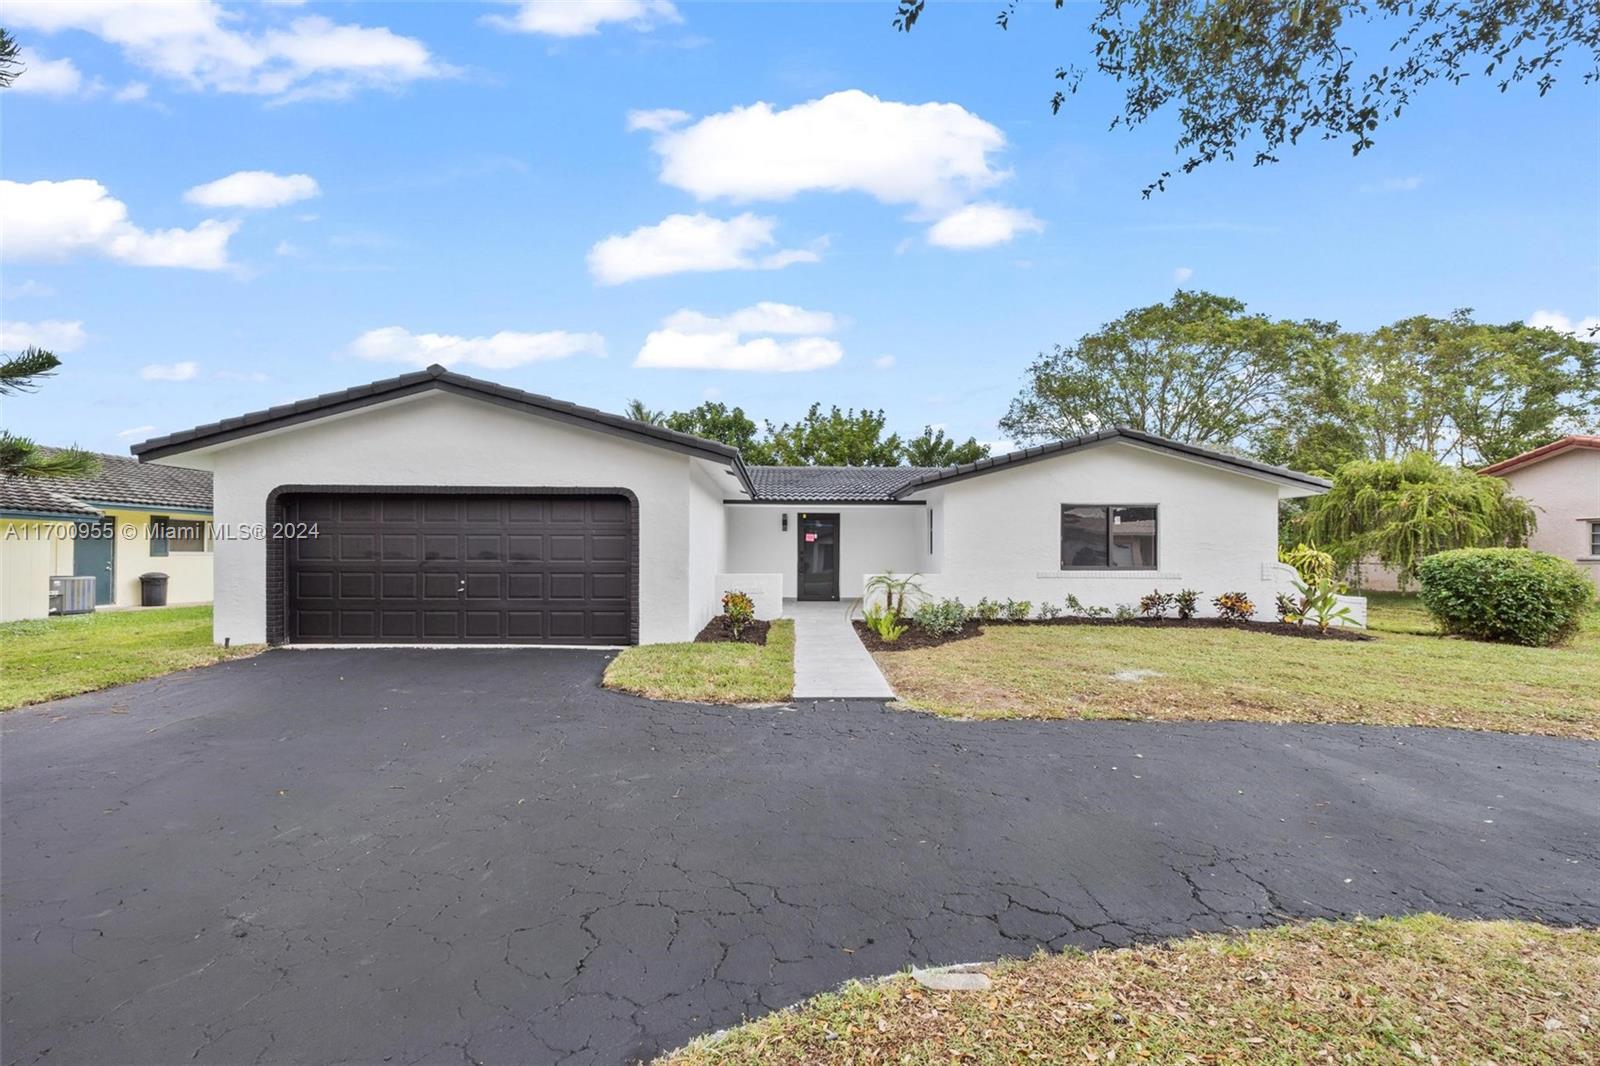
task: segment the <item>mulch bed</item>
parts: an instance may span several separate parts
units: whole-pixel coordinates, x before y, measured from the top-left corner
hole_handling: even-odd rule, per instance
[[[1317,640],[1368,641],[1377,639],[1364,631],[1335,627],[1322,634],[1314,627],[1271,621],[1238,621],[1215,618],[1196,618],[1184,620],[1173,618],[1154,619],[1144,618],[1121,620],[1109,618],[1061,617],[1053,619],[970,621],[958,632],[947,636],[935,636],[912,622],[904,635],[896,643],[885,642],[862,621],[855,620],[854,625],[864,644],[871,651],[899,651],[936,646],[977,636],[988,626],[1088,626],[1146,628],[1234,629],[1294,638]]]
[[[717,615],[705,626],[695,638],[696,643],[740,642],[764,646],[767,642],[771,622],[767,620],[754,620],[744,625],[739,636],[735,637],[726,615]]]

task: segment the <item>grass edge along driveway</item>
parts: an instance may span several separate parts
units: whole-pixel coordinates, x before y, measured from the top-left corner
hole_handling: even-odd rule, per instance
[[[262,645],[237,645],[229,649],[213,644],[212,607],[207,605],[104,612],[0,623],[0,711],[101,689],[260,652]]]
[[[1227,629],[990,626],[981,636],[930,648],[876,653],[875,658],[907,708],[963,718],[1056,718],[1172,720],[1228,720],[1452,727],[1600,740],[1600,609],[1591,612],[1573,642],[1556,648],[1530,648],[1438,636],[1413,597],[1376,596],[1370,602],[1371,642],[1320,641]]]
[[[789,699],[793,691],[794,623],[788,619],[773,620],[765,646],[745,643],[686,643],[642,645],[624,649],[605,669],[604,686],[660,700],[729,704],[782,702]]]
[[[658,1066],[785,1066],[789,1064],[1077,1062],[1508,1062],[1558,1064],[1600,1062],[1600,932],[1513,921],[1460,921],[1432,914],[1399,918],[1309,923],[1241,933],[1209,934],[1159,945],[1003,961],[984,968],[994,982],[988,991],[940,992],[923,988],[904,975],[879,982],[857,982],[688,1046],[657,1060]]]

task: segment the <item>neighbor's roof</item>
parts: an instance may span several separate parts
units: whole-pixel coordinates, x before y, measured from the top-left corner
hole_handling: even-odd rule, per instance
[[[130,450],[142,460],[156,459],[429,391],[445,391],[542,414],[554,418],[726,463],[748,490],[749,480],[740,452],[725,444],[461,374],[435,364],[422,370],[250,413],[144,441]]]
[[[1327,480],[1286,468],[1261,463],[1225,452],[1172,440],[1123,426],[1117,426],[1094,433],[978,460],[972,463],[929,471],[895,490],[893,497],[898,498],[932,486],[980,475],[1115,440],[1123,440],[1223,468],[1298,486],[1324,490],[1332,486]]]
[[[1480,473],[1487,475],[1499,475],[1521,467],[1547,459],[1574,449],[1587,449],[1600,450],[1600,435],[1569,435],[1555,441],[1481,469]]]
[[[821,466],[809,467],[753,466],[749,468],[756,498],[778,502],[859,501],[883,501],[893,499],[895,492],[905,485],[925,475],[937,472],[938,468],[906,467],[851,467]]]
[[[97,454],[101,469],[88,478],[34,478],[0,477],[0,511],[7,514],[96,515],[107,506],[130,505],[145,508],[169,508],[210,513],[212,509],[212,477],[209,472],[168,466],[144,464],[124,456]],[[42,451],[49,454],[60,450],[43,446]]]

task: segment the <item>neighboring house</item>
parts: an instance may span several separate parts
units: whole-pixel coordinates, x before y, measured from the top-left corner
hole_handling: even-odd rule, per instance
[[[45,617],[50,607],[50,577],[66,575],[95,577],[97,606],[132,606],[140,604],[140,575],[149,571],[169,574],[168,603],[204,603],[212,598],[212,547],[208,529],[212,511],[211,475],[203,471],[147,464],[123,456],[101,455],[99,472],[93,477],[70,479],[0,477],[0,621]]]
[[[1152,588],[1247,592],[1267,617],[1294,572],[1276,562],[1278,501],[1323,492],[1326,481],[1122,428],[948,469],[750,467],[727,445],[433,368],[145,441],[132,449],[144,461],[205,468],[214,475],[217,509],[215,638],[240,643],[646,643],[689,640],[718,612],[724,590],[746,589],[769,618],[787,598],[859,598],[868,575],[884,571],[917,572],[932,594],[1061,602],[1069,592],[1092,604],[1132,603]]]
[[[1480,472],[1504,479],[1514,494],[1526,499],[1538,509],[1536,530],[1529,540],[1529,547],[1571,560],[1600,584],[1600,435],[1571,435],[1485,468]]]

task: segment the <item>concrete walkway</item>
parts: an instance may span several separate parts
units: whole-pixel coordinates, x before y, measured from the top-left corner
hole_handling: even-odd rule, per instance
[[[857,601],[845,600],[836,602],[784,600],[785,616],[795,620],[795,674],[794,695],[795,699],[893,698],[895,694],[856,633],[850,620],[851,610]]]

